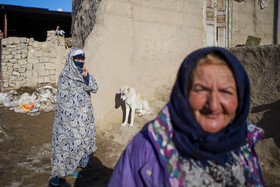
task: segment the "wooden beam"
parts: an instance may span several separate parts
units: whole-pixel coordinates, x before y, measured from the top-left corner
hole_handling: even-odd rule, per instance
[[[7,20],[7,12],[5,12],[4,15],[4,38],[7,38],[8,35],[7,30],[7,23],[8,25]]]

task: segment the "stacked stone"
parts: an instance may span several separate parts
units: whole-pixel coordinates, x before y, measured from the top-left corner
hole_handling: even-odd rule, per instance
[[[18,88],[24,86],[36,86],[43,83],[56,83],[56,77],[61,68],[57,68],[61,62],[58,62],[58,56],[61,55],[65,56],[66,50],[64,47],[64,37],[60,37],[55,35],[55,31],[48,31],[47,36],[47,40],[43,42],[34,41],[34,39],[12,37],[8,38],[2,40],[3,49],[2,54],[3,87],[5,89],[9,89]],[[59,54],[57,51],[61,51],[62,48],[65,51]]]
[[[3,82],[4,82],[3,86],[4,88],[11,87],[16,87],[20,86],[23,79],[24,79],[24,75],[27,69],[27,61],[28,43],[30,41],[26,38],[17,38],[11,37],[13,38],[3,39],[2,42],[3,47],[2,56],[2,62]],[[31,69],[30,65],[28,68]]]

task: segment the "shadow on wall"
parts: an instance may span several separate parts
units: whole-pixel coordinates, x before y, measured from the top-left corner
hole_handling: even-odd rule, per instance
[[[279,134],[280,126],[280,100],[276,101],[276,102],[268,104],[260,105],[252,108],[251,113],[255,113],[264,112],[262,119],[257,123],[257,127],[258,126],[264,129],[265,132],[264,137],[265,138],[273,138],[279,148],[280,146],[280,138]]]
[[[74,187],[93,187],[91,186],[98,187],[106,187],[110,179],[110,177],[113,171],[113,169],[105,167],[97,157],[93,156],[91,158],[92,165],[89,167],[81,171],[81,175],[84,177],[78,178],[77,178],[75,182]]]
[[[125,103],[121,100],[121,95],[120,93],[116,93],[115,96],[115,109],[118,109],[120,106],[123,112],[122,123],[125,121],[125,117],[126,111]],[[131,120],[131,115],[129,115],[128,121],[130,124]]]

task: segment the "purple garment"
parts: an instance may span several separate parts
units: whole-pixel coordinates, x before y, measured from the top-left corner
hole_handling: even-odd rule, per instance
[[[120,187],[122,186],[131,187],[138,186],[136,187],[151,186],[165,187],[170,186],[168,176],[165,168],[159,159],[158,155],[156,151],[150,141],[148,135],[147,124],[141,132],[136,135],[130,142],[123,153],[119,160],[111,177],[108,187],[116,187],[114,186]]]
[[[164,146],[169,150],[162,150],[156,146],[159,143],[167,142],[168,134],[164,137],[160,137],[159,142],[156,143],[148,127],[151,127],[153,121],[144,127],[141,132],[136,135],[130,142],[118,162],[112,175],[108,187],[121,186],[135,186],[140,187],[144,186],[183,186],[183,184],[179,182],[179,178],[176,183],[176,177],[182,178],[177,169],[181,170],[180,168],[176,168],[176,163],[166,156],[170,154],[170,152],[173,148],[167,145]],[[264,186],[264,184],[255,150],[252,149],[257,140],[261,138],[262,133],[261,129],[255,127],[249,123],[248,127],[250,131],[247,138],[246,145],[242,146],[240,151],[246,179],[248,185],[259,186]],[[159,115],[162,116],[154,121],[171,121],[163,118],[164,115]],[[172,165],[163,164],[167,162]],[[173,181],[173,185],[171,185],[170,180]],[[169,177],[169,175],[172,174],[172,178]],[[168,127],[164,128],[168,130]]]

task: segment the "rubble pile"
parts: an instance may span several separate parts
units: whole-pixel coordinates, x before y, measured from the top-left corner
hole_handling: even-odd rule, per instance
[[[16,112],[25,113],[33,115],[39,114],[41,112],[48,112],[54,109],[56,101],[56,95],[57,89],[51,86],[47,85],[33,90],[33,93],[27,93],[29,92],[22,93],[18,93],[20,92],[16,90],[12,90],[6,93],[0,93],[0,107],[7,107]],[[32,104],[32,108],[27,110],[25,110],[22,106],[25,104]]]

